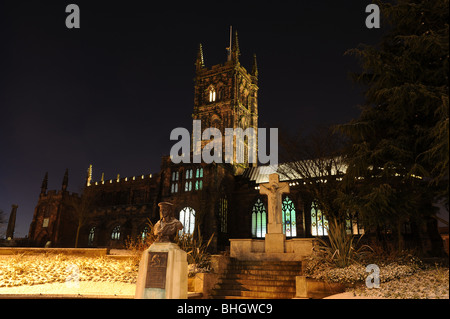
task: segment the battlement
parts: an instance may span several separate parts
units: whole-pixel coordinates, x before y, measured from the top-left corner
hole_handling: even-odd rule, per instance
[[[113,179],[97,181],[93,182],[91,181],[89,185],[86,186],[88,187],[92,187],[104,185],[115,184],[128,183],[140,181],[148,180],[153,178],[153,174],[143,174],[139,176],[125,177],[120,178],[118,174],[117,178]]]
[[[217,64],[210,67],[210,68],[206,67],[202,68],[203,69],[197,71],[197,76],[201,76],[201,77],[213,75],[217,73],[221,73],[229,71],[232,71],[236,66],[237,68],[241,72],[242,72],[249,80],[251,75],[249,73],[245,67],[239,63],[240,62],[235,63],[231,61],[228,61],[223,64]]]

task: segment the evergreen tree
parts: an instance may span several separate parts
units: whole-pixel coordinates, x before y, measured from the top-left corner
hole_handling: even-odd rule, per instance
[[[354,80],[367,88],[365,95],[366,101],[359,118],[339,127],[352,141],[348,156],[347,183],[359,183],[357,194],[346,195],[349,202],[353,202],[368,225],[377,226],[388,224],[393,225],[398,237],[399,248],[402,248],[401,226],[407,221],[423,221],[433,215],[432,200],[439,194],[448,196],[448,80],[449,62],[448,35],[448,0],[421,1],[417,0],[400,0],[396,3],[378,3],[383,16],[381,27],[387,30],[379,45],[375,46],[363,45],[346,53],[356,55],[362,66],[362,72],[354,75]]]

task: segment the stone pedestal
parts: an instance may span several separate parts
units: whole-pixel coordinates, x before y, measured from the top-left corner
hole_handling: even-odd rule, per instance
[[[285,247],[286,236],[282,233],[267,233],[265,236],[265,252],[268,253],[284,253],[285,251]]]
[[[182,250],[174,243],[154,243],[148,249],[143,252],[140,263],[135,295],[135,299],[187,299],[188,283],[188,271],[187,256],[186,252]]]

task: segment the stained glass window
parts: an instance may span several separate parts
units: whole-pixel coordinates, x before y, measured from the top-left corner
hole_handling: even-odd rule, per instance
[[[328,231],[327,233],[328,226],[328,222],[324,214],[318,209],[316,204],[312,202],[311,209],[311,234],[314,236],[328,236]]]
[[[291,199],[287,196],[283,199],[282,206],[282,215],[283,229],[283,233],[288,237],[294,237],[297,235],[296,230],[296,213],[294,204]]]
[[[178,232],[180,235],[185,234],[193,234],[195,227],[195,211],[193,208],[189,207],[184,207],[180,212],[179,221],[183,224],[184,228]]]
[[[114,240],[119,240],[120,238],[120,225],[116,226],[115,226],[112,231],[111,235],[111,239]]]
[[[267,218],[266,209],[264,204],[261,200],[259,197],[253,206],[252,211],[252,236],[258,238],[264,238],[267,231]]]

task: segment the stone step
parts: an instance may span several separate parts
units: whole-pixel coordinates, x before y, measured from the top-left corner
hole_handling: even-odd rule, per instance
[[[253,275],[257,276],[261,275],[262,276],[275,276],[279,275],[286,276],[296,276],[301,275],[301,271],[297,270],[293,270],[275,269],[274,270],[270,269],[244,269],[246,268],[240,269],[236,269],[230,268],[224,271],[224,276],[235,274]]]
[[[296,289],[295,284],[293,285],[285,285],[281,286],[269,285],[256,285],[248,284],[244,285],[238,284],[220,284],[220,288],[216,290],[219,290],[217,291],[230,290],[251,291],[264,292],[268,292],[295,293]]]
[[[236,280],[243,280],[264,281],[281,281],[279,282],[288,281],[295,281],[295,276],[299,275],[301,274],[293,275],[279,275],[277,274],[265,275],[245,274],[235,273],[228,273],[227,275],[222,276],[219,280],[225,279]]]
[[[233,279],[223,278],[218,281],[217,285],[232,285],[253,286],[294,286],[295,288],[295,280],[258,280],[241,278],[237,279]]]
[[[252,265],[238,264],[230,264],[228,268],[230,271],[231,269],[236,270],[244,269],[251,270],[264,270],[268,269],[273,270],[281,270],[298,271],[302,271],[301,263],[300,265],[262,265],[256,264]]]
[[[285,266],[301,266],[302,262],[300,261],[258,261],[248,260],[250,261],[232,259],[230,265],[240,265],[249,266],[258,265],[266,267],[269,266],[280,266],[278,265]]]
[[[296,289],[295,277],[302,274],[301,262],[296,261],[290,262],[268,261],[241,261],[233,259],[224,272],[212,291],[212,297],[219,299],[267,298],[276,299],[289,299],[295,297]]]
[[[213,291],[213,298],[221,299],[225,297],[240,297],[255,298],[278,299],[290,299],[295,297],[295,292],[273,292],[253,291],[231,290],[226,290],[224,289],[219,291]]]

